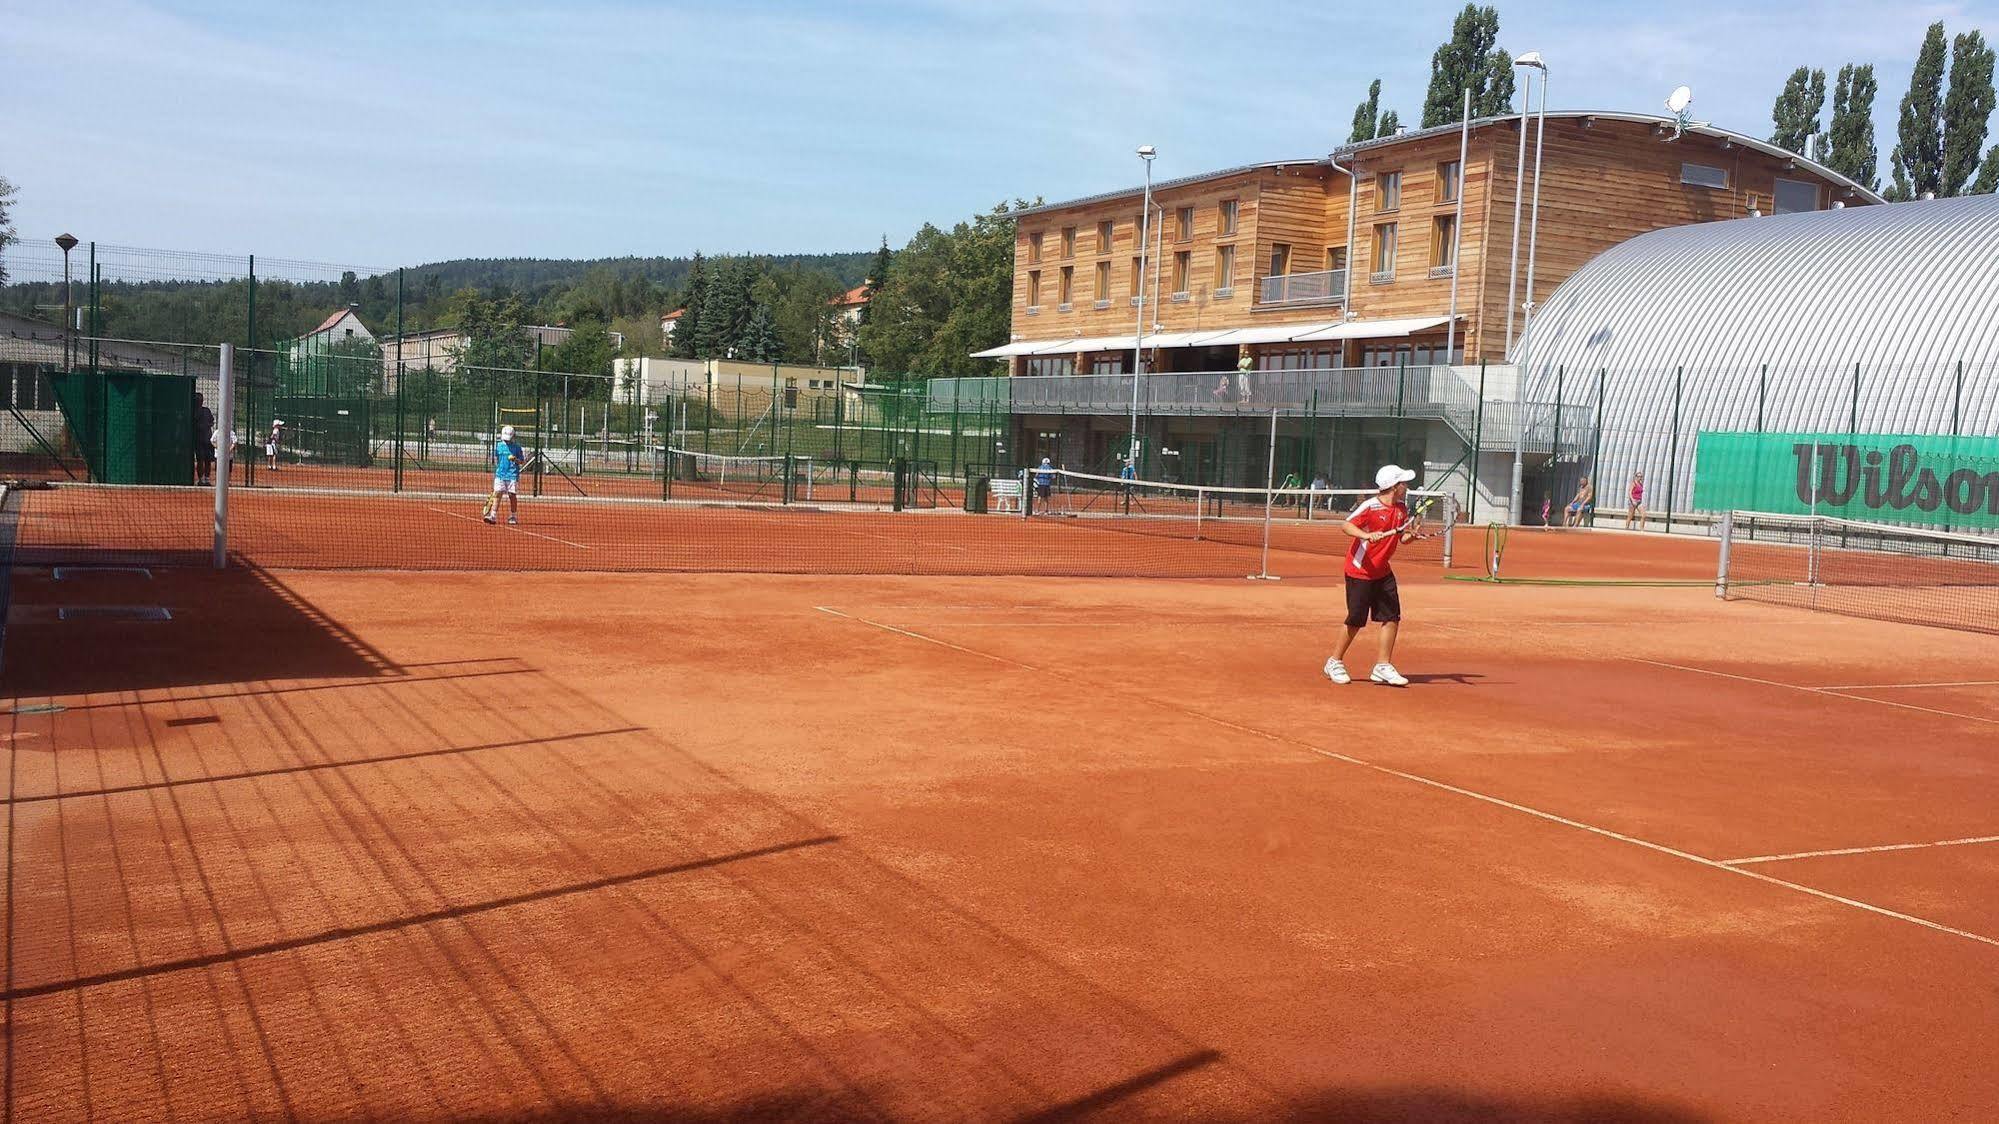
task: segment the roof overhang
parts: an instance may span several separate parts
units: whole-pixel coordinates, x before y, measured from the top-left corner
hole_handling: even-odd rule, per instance
[[[1259,344],[1405,337],[1447,325],[1449,316],[1314,322],[1227,329],[1155,333],[1142,338],[1146,349],[1253,345]],[[1130,350],[1136,345],[1134,335],[1018,341],[971,354],[972,359]]]
[[[1161,192],[1265,170],[1281,170],[1296,167],[1329,167],[1332,163],[1324,157],[1316,158],[1268,161],[1155,182],[1150,187],[1155,196]],[[1145,188],[1141,186],[1063,201],[1036,205],[1012,211],[1013,217],[1024,217],[1077,207],[1098,204],[1131,197],[1142,197]]]

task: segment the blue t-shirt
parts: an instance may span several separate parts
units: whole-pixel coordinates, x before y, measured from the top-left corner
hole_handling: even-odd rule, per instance
[[[1040,466],[1033,471],[1033,479],[1036,486],[1048,486],[1052,485],[1054,477],[1053,469],[1047,466]]]
[[[517,442],[504,440],[497,443],[496,448],[495,479],[512,481],[520,479],[520,465],[524,458],[521,446]]]
[[[1126,463],[1120,473],[1121,478],[1127,480],[1133,480],[1136,478],[1135,467],[1132,463]]]

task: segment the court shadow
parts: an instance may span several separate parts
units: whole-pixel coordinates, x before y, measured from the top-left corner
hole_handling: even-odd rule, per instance
[[[238,563],[223,571],[202,568],[14,567],[0,665],[0,696],[17,699],[256,682],[371,677],[401,673],[393,662],[316,609],[268,571]]]
[[[1405,673],[1405,677],[1414,685],[1441,683],[1460,685],[1475,685],[1475,681],[1482,680],[1486,676],[1476,673]]]
[[[1498,1096],[1442,1087],[1411,1086],[1337,1089],[1313,1095],[1280,1118],[1295,1121],[1336,1121],[1342,1124],[1584,1124],[1703,1124],[1712,1117],[1677,1105],[1613,1094],[1587,1094],[1550,1098]]]

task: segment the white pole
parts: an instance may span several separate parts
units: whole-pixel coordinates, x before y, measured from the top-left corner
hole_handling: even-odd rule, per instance
[[[1271,425],[1268,451],[1262,553],[1259,574],[1251,576],[1251,580],[1279,580],[1268,572],[1268,556],[1273,515],[1275,448],[1278,417],[1279,411],[1273,407],[1271,414]]]
[[[1525,301],[1523,309],[1522,330],[1523,339],[1531,330],[1531,320],[1535,310],[1534,290],[1538,225],[1539,195],[1542,178],[1542,167],[1549,74],[1545,66],[1541,69],[1542,77],[1540,106],[1537,119],[1532,207],[1529,229],[1529,250],[1525,286]]]
[[[1459,253],[1462,241],[1464,201],[1469,133],[1471,118],[1471,91],[1468,86],[1464,91],[1460,155],[1458,164],[1457,203],[1455,219],[1449,316],[1447,323],[1447,344],[1445,358],[1446,365],[1455,361],[1455,326],[1458,315],[1459,269]]]
[[[1358,162],[1356,161],[1348,169],[1350,189],[1347,231],[1346,268],[1343,280],[1343,320],[1352,320],[1354,316],[1351,299],[1352,293],[1352,279],[1357,266],[1357,247],[1353,244],[1356,231]],[[1345,342],[1341,341],[1341,367],[1345,366]]]
[[[214,482],[213,550],[212,565],[217,570],[226,568],[228,508],[228,497],[232,460],[234,405],[233,379],[234,345],[226,342],[220,345],[219,363],[218,424],[213,430],[218,436],[216,454],[217,473]]]
[[[1141,254],[1137,296],[1138,311],[1135,329],[1132,392],[1128,454],[1135,473],[1138,453],[1138,441],[1137,430],[1140,381],[1144,371],[1143,342],[1146,327],[1145,274],[1149,247],[1151,208],[1151,175],[1152,159],[1145,156],[1145,188],[1142,206],[1141,223],[1138,231]]]
[[[1505,357],[1510,360],[1513,350],[1515,299],[1518,276],[1518,252],[1522,204],[1526,189],[1526,142],[1528,104],[1531,99],[1532,88],[1531,75],[1527,87],[1522,93],[1522,107],[1518,126],[1520,134],[1516,167],[1516,185],[1513,209],[1506,315]]]

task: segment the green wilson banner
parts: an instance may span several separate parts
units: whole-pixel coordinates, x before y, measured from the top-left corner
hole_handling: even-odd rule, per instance
[[[1693,506],[1704,511],[1742,510],[1794,514],[1816,513],[1874,522],[1999,529],[1999,438],[1910,435],[1706,432],[1698,433]]]

